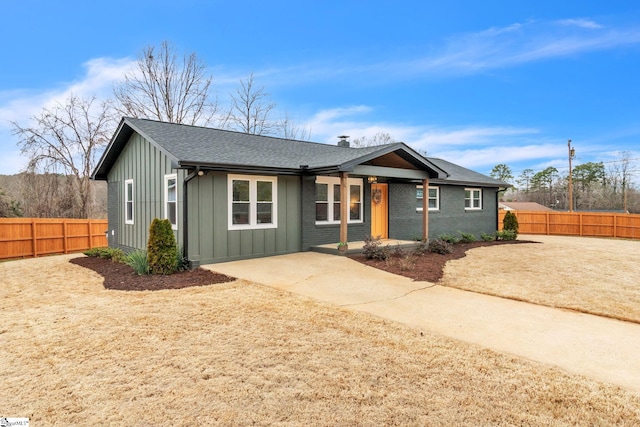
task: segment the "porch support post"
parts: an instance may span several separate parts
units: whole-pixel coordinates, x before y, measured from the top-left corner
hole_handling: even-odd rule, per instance
[[[428,222],[429,212],[428,208],[429,204],[429,193],[428,189],[429,185],[429,179],[425,178],[423,181],[423,187],[422,210],[422,238],[424,242],[428,241],[429,230],[429,226]]]
[[[348,240],[348,232],[347,223],[349,216],[349,197],[348,172],[340,172],[340,239],[340,243],[346,244]],[[347,249],[346,245],[343,249]]]

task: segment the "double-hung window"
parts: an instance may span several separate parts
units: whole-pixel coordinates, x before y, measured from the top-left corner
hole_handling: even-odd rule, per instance
[[[164,175],[164,198],[165,202],[164,207],[164,218],[169,220],[173,229],[175,230],[178,228],[177,225],[177,174]]]
[[[125,179],[124,198],[125,224],[134,224],[134,183],[133,179]]]
[[[277,228],[277,177],[262,176],[228,175],[228,214],[229,218],[228,229],[242,229],[273,228]]]
[[[428,186],[428,211],[436,211],[440,209],[439,200],[439,187]],[[416,212],[422,212],[423,208],[423,200],[424,194],[423,187],[424,186],[420,185],[416,187],[416,199],[417,203]]]
[[[465,210],[478,210],[482,209],[482,193],[481,189],[477,188],[465,188]]]
[[[315,197],[316,207],[315,211],[316,219],[316,224],[324,224],[339,223],[341,218],[341,208],[343,201],[341,200],[340,179],[336,177],[325,177],[321,176],[316,178],[315,191]],[[355,223],[362,222],[363,215],[362,211],[363,207],[363,188],[362,179],[348,178],[349,212],[348,223]]]

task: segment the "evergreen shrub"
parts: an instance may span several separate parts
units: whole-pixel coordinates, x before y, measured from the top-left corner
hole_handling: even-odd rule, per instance
[[[177,249],[175,237],[170,223],[168,219],[162,219],[154,218],[150,226],[149,233],[149,237],[147,245],[147,257],[150,274],[171,274],[175,272],[177,268]]]

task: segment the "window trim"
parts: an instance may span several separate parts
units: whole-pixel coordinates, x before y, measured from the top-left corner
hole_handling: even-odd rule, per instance
[[[436,191],[436,198],[435,196],[436,203],[436,207],[428,207],[428,211],[439,211],[440,209],[440,187],[438,186],[428,186],[428,190],[435,189]],[[423,207],[416,207],[416,212],[421,212],[423,211]],[[423,185],[417,185],[415,190],[419,189],[423,189]],[[428,200],[432,199],[428,194]],[[416,199],[418,199],[417,194],[416,195]],[[424,191],[423,193],[423,198],[424,196]]]
[[[168,210],[169,199],[168,196],[168,181],[174,178],[175,182],[175,219],[176,223],[171,225],[173,230],[178,230],[178,222],[179,224],[178,215],[178,186],[177,173],[164,175],[164,182],[163,186],[164,192],[164,219],[169,219]]]
[[[135,211],[135,188],[133,179],[126,179],[124,182],[124,221],[125,225],[134,225]],[[131,205],[131,218],[128,217],[128,206],[129,202]],[[131,200],[128,200],[128,194],[129,194],[128,190],[129,184],[131,187]]]
[[[464,196],[465,204],[465,210],[481,210],[483,209],[482,204],[482,189],[480,188],[465,188],[465,198]],[[476,200],[480,201],[478,202],[479,206],[475,207],[473,202]],[[466,198],[466,192],[470,190],[470,198]],[[478,198],[474,198],[474,192],[478,192]],[[467,200],[470,200],[470,205],[468,208],[467,205]]]
[[[277,176],[238,175],[230,173],[227,177],[227,192],[228,230],[268,229],[277,228],[277,214],[278,208],[277,195],[278,181]],[[249,181],[249,224],[233,224],[233,180],[245,181]],[[272,182],[272,198],[271,202],[272,208],[272,223],[257,223],[257,182]]]
[[[328,209],[326,221],[319,221],[314,219],[316,225],[331,225],[340,224],[340,220],[334,220],[333,216],[334,210],[334,185],[340,186],[340,177],[320,176],[316,176],[314,184],[314,193],[316,184],[327,184],[327,209]],[[363,179],[359,178],[347,178],[347,184],[349,187],[349,196],[350,194],[350,186],[355,185],[359,187],[360,191],[360,197],[359,201],[360,205],[359,215],[359,219],[353,221],[350,217],[350,208],[348,211],[349,213],[348,224],[356,224],[364,222],[364,186]],[[317,202],[314,194],[314,206]],[[341,199],[339,203],[344,203]],[[314,210],[314,218],[315,216],[315,208]]]

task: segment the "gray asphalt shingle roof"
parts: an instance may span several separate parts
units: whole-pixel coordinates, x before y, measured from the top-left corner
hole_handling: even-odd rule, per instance
[[[448,176],[445,180],[440,180],[434,179],[433,182],[437,182],[440,181],[450,183],[470,184],[491,186],[494,187],[506,187],[511,185],[504,182],[463,167],[442,159],[429,157],[427,159],[439,168],[447,172]]]
[[[138,133],[165,152],[177,166],[183,167],[197,165],[205,167],[229,168],[238,166],[259,169],[267,169],[299,171],[302,165],[306,165],[310,171],[327,169],[359,164],[392,152],[400,153],[412,162],[439,178],[433,181],[501,187],[509,185],[441,159],[424,158],[403,143],[398,143],[362,148],[349,148],[326,144],[255,135],[231,131],[154,121],[146,119],[124,118],[99,163],[93,175],[95,179],[106,179],[107,174],[134,131]]]
[[[380,150],[381,146],[364,148],[345,148],[334,145],[300,141],[208,128],[159,122],[142,119],[129,119],[127,121],[142,134],[162,147],[182,163],[189,163],[227,165],[241,165],[259,167],[290,169],[299,169],[301,165],[308,165],[310,169],[339,165]]]

